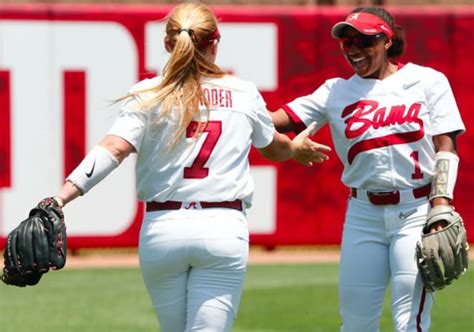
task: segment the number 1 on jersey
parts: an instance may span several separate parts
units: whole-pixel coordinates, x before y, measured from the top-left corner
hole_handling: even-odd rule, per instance
[[[209,159],[212,152],[215,147],[220,136],[222,132],[222,125],[221,121],[209,121],[203,131],[203,133],[207,133],[207,134],[201,147],[196,158],[190,167],[184,167],[184,178],[191,179],[201,179],[207,177],[209,173],[209,168],[205,167],[204,166]],[[199,123],[196,121],[191,121],[187,128],[186,137],[188,138],[193,137],[198,127]]]
[[[410,155],[410,156],[414,161],[414,173],[412,173],[412,179],[422,179],[423,177],[423,173],[422,173],[419,161],[419,156],[418,151],[413,151]]]

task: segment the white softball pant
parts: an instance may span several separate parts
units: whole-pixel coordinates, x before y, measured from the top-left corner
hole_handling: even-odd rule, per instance
[[[146,213],[141,229],[139,248],[140,265],[144,281],[163,332],[202,331],[216,332],[230,331],[238,310],[248,258],[248,244],[249,234],[245,214],[239,211],[226,208],[211,208],[213,209],[159,211]]]
[[[342,323],[341,332],[379,332],[379,324],[387,287],[391,282],[391,305],[395,332],[426,332],[430,325],[430,313],[433,299],[431,294],[426,294],[419,275],[415,257],[415,247],[421,236],[422,228],[425,223],[430,203],[424,198],[397,205],[376,205],[350,197],[344,226],[340,267],[339,295]]]

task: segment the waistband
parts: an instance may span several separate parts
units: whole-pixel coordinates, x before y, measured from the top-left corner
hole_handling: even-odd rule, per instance
[[[429,196],[431,188],[431,183],[417,188],[411,189],[380,192],[369,191],[355,188],[351,188],[351,196],[355,198],[363,200],[371,203],[375,205],[387,205],[391,204],[393,205],[406,202],[412,201],[420,198]]]
[[[242,200],[236,200],[232,201],[210,202],[180,202],[176,201],[154,202],[146,202],[146,211],[148,212],[166,210],[175,210],[184,209],[188,210],[193,209],[221,208],[228,208],[237,210],[242,211]]]

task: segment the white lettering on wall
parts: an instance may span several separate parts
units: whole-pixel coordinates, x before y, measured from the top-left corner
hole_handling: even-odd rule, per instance
[[[63,90],[62,76],[65,71],[84,71],[86,76],[86,151],[90,150],[109,129],[116,114],[109,105],[111,100],[122,96],[137,81],[137,51],[130,34],[119,24],[108,22],[54,22],[5,20],[0,22],[0,67],[9,71],[11,79],[11,115],[12,151],[11,187],[0,190],[0,234],[5,235],[27,216],[28,211],[42,198],[57,193],[64,179]],[[136,203],[133,172],[133,160],[128,160],[106,180],[85,196],[67,206],[65,211],[69,235],[110,235],[122,232],[130,223],[136,213]]]

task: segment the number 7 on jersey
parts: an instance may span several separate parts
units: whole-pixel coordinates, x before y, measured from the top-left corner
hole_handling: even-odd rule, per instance
[[[190,167],[184,167],[184,178],[189,179],[201,179],[207,177],[209,173],[209,168],[205,167],[204,166],[209,159],[212,152],[215,147],[220,136],[222,132],[222,125],[221,121],[209,121],[203,131],[203,133],[207,133],[206,137],[199,151],[197,156],[193,162]],[[198,127],[199,123],[196,121],[191,121],[187,128],[186,135],[187,138],[193,137]]]

